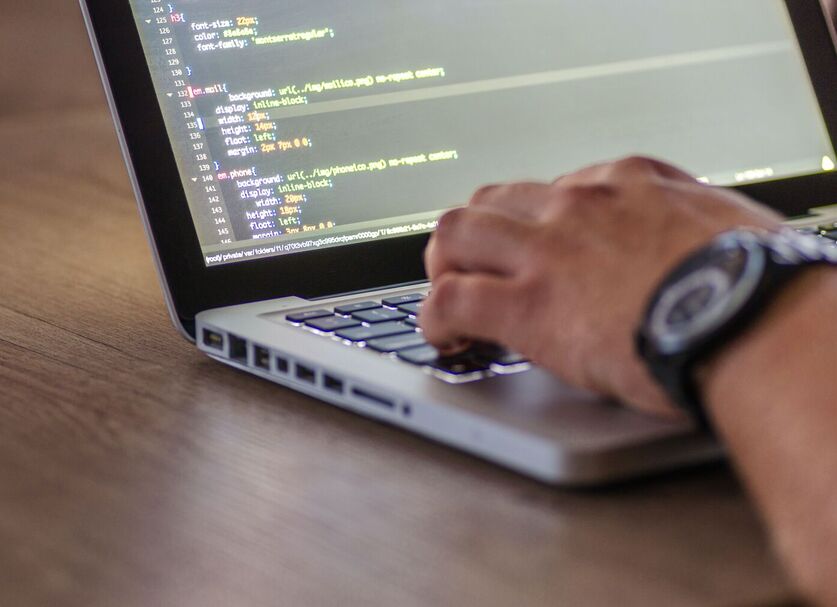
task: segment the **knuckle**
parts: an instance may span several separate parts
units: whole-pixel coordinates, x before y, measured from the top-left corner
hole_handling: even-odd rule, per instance
[[[562,187],[568,184],[590,182],[597,178],[608,165],[605,163],[595,163],[587,166],[570,173],[558,177],[552,184],[555,187]]]
[[[487,185],[480,188],[472,195],[469,205],[475,207],[484,206],[488,201],[496,192],[501,186],[495,184],[491,185]]]
[[[657,162],[650,157],[639,155],[631,155],[617,161],[614,165],[615,168],[620,169],[626,172],[635,173],[651,173],[656,172]]]
[[[458,208],[447,212],[439,220],[435,235],[437,242],[443,242],[459,230],[463,221],[466,210],[462,208]]]
[[[505,184],[499,186],[494,190],[493,195],[494,199],[501,202],[507,202],[520,195],[525,187],[523,184],[513,183]]]
[[[613,164],[611,175],[611,179],[615,182],[621,182],[640,183],[658,181],[664,173],[664,164],[657,160],[646,156],[630,156],[620,160]]]
[[[653,199],[662,193],[673,190],[668,183],[662,180],[653,178],[639,181],[634,186],[637,192],[643,195],[644,197]]]
[[[579,194],[586,200],[592,202],[609,202],[615,200],[618,196],[620,189],[619,185],[607,183],[599,183],[597,184],[591,184],[583,187],[583,191]]]
[[[566,215],[587,217],[591,214],[598,212],[602,205],[611,203],[618,199],[619,189],[616,185],[609,183],[597,183],[593,184],[575,185],[563,189],[559,195],[561,203],[560,208]]]

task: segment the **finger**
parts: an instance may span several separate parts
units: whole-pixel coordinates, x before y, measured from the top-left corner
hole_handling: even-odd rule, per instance
[[[612,182],[651,176],[692,183],[696,182],[695,178],[683,170],[665,162],[652,158],[640,156],[630,156],[617,161],[593,165],[570,174],[559,178],[555,183],[562,187],[567,187]]]
[[[425,258],[427,274],[432,280],[449,271],[474,271],[510,275],[523,265],[523,246],[536,227],[502,215],[473,209],[456,209],[442,217],[427,249]]]
[[[550,191],[550,184],[534,182],[522,182],[509,184],[488,186],[477,191],[469,202],[469,207],[487,211],[493,211],[513,217],[533,221],[540,218],[549,201]]]
[[[428,342],[445,351],[464,341],[483,341],[507,345],[511,327],[515,325],[521,300],[512,280],[492,275],[450,272],[444,275],[433,285],[433,289],[421,310],[419,321]]]

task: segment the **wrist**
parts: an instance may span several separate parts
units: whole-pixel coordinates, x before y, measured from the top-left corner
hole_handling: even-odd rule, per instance
[[[783,289],[751,327],[718,351],[698,369],[697,379],[710,418],[722,426],[724,414],[742,400],[763,399],[765,403],[776,402],[779,390],[786,386],[790,389],[806,375],[800,373],[794,354],[814,340],[819,327],[828,322],[837,304],[837,270],[829,267],[815,267],[807,270]]]

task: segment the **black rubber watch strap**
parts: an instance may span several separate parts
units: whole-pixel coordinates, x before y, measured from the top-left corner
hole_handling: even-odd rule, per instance
[[[637,333],[636,343],[639,354],[644,359],[653,375],[677,405],[692,415],[704,430],[711,431],[711,423],[705,407],[701,389],[696,376],[696,367],[708,361],[724,347],[754,326],[772,302],[774,295],[807,269],[817,265],[834,263],[828,256],[812,254],[811,242],[797,250],[793,246],[797,235],[783,237],[777,236],[772,240],[766,238],[761,245],[767,253],[765,265],[758,285],[744,304],[729,318],[725,324],[699,340],[689,348],[681,352],[662,354],[646,335],[647,323],[655,305],[671,279],[666,279],[649,307],[643,325]],[[717,241],[692,256],[670,274],[674,277],[684,266],[691,263],[705,251],[710,251]],[[721,235],[727,237],[741,234],[753,238],[753,233],[741,231]],[[774,240],[783,251],[770,247]]]
[[[655,377],[664,387],[675,403],[690,414],[699,424],[702,430],[711,431],[712,427],[696,372],[698,366],[708,361],[730,343],[744,334],[755,325],[772,302],[772,295],[788,284],[810,266],[791,265],[780,268],[776,266],[766,272],[764,280],[745,306],[719,331],[714,334],[698,349],[683,353],[677,361],[669,359],[665,366],[657,364],[651,367]]]

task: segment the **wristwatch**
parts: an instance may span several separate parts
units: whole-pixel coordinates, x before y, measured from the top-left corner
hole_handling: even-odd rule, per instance
[[[677,405],[689,412],[706,430],[711,430],[695,374],[697,366],[706,361],[723,346],[731,342],[753,324],[780,290],[805,269],[819,264],[837,264],[837,249],[834,242],[786,229],[779,232],[761,232],[753,230],[737,230],[724,233],[680,264],[664,281],[653,296],[636,335],[636,345],[640,355],[656,378]]]

